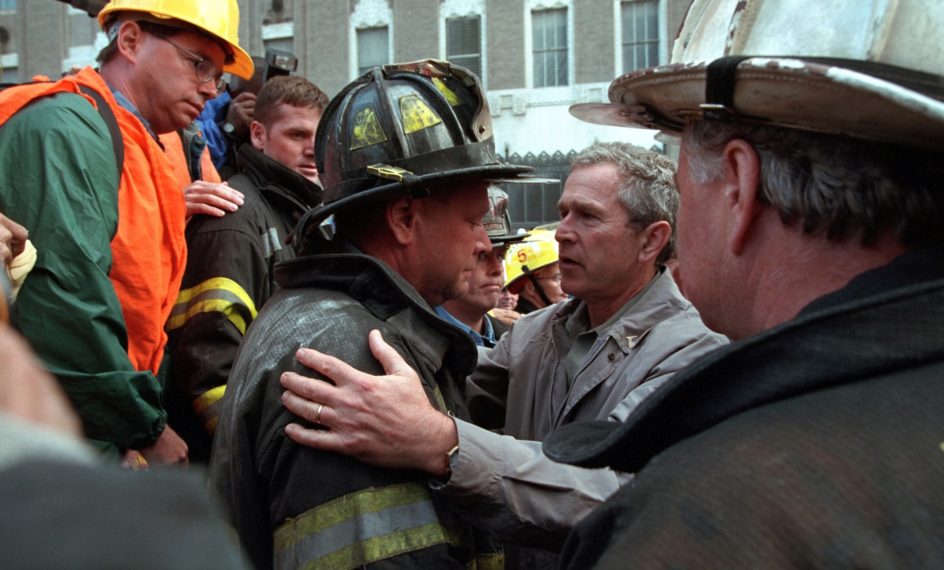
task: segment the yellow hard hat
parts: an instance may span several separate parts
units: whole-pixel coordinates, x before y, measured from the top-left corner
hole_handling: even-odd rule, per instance
[[[254,67],[251,56],[239,46],[238,36],[239,14],[237,0],[111,0],[101,11],[97,17],[100,25],[107,34],[106,24],[110,19],[111,14],[117,12],[141,12],[146,13],[158,19],[175,19],[191,25],[203,31],[229,46],[232,58],[224,67],[224,71],[248,80],[253,76]]]
[[[514,294],[519,287],[515,282],[527,274],[531,273],[559,261],[558,246],[553,231],[543,230],[533,230],[523,241],[510,246],[506,252],[504,263],[506,276],[505,287],[510,287]]]

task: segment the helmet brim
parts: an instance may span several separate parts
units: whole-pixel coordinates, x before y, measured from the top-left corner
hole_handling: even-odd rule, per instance
[[[502,247],[521,242],[526,238],[526,234],[504,234],[506,235],[494,236],[489,236],[490,243],[494,247]]]
[[[944,151],[944,101],[867,73],[799,58],[779,57],[750,57],[738,63],[734,76],[733,107],[731,116],[734,120],[920,147]],[[689,122],[711,116],[712,109],[705,106],[708,63],[670,64],[627,74],[614,80],[609,89],[610,104],[576,104],[569,112],[580,120],[603,125],[632,126],[678,133]]]
[[[418,176],[419,186],[446,183],[452,181],[468,178],[480,179],[486,182],[491,182],[495,180],[512,181],[519,183],[524,183],[531,180],[525,175],[533,170],[530,166],[499,164],[492,164],[465,168],[442,172],[436,172]],[[378,203],[408,192],[410,188],[403,182],[392,181],[372,188],[362,190],[350,195],[314,208],[308,217],[311,222],[317,223],[335,213],[372,203]],[[547,179],[534,179],[539,183],[543,183]]]
[[[254,64],[250,55],[238,45],[219,35],[208,30],[197,21],[190,21],[184,16],[169,17],[157,14],[149,10],[126,6],[115,6],[108,4],[102,9],[98,15],[99,26],[107,33],[105,26],[110,14],[114,12],[134,12],[146,14],[150,17],[159,20],[178,20],[195,27],[201,33],[213,38],[218,42],[229,47],[233,60],[229,63],[224,65],[223,72],[232,74],[247,80],[251,79],[254,73]]]

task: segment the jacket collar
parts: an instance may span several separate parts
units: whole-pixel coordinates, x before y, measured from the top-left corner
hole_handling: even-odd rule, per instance
[[[598,334],[613,339],[624,353],[628,353],[654,326],[668,318],[688,308],[691,304],[682,296],[669,271],[663,268],[641,292],[629,300],[617,313],[624,316],[613,322],[606,323],[599,328]],[[571,299],[555,306],[553,319],[556,326],[565,326],[573,336],[587,331],[586,327],[588,321],[586,303],[578,299]]]
[[[240,171],[250,178],[254,183],[266,196],[267,200],[275,199],[283,202],[287,201],[295,208],[303,212],[321,203],[323,190],[320,186],[304,177],[277,161],[267,156],[248,143],[243,143],[238,150],[238,162]]]
[[[404,328],[404,336],[411,338],[415,347],[422,347],[428,352],[427,356],[437,355],[446,365],[465,376],[472,372],[478,359],[475,345],[466,333],[440,318],[412,286],[401,276],[379,259],[362,253],[346,242],[331,242],[335,252],[300,257],[277,264],[274,269],[275,279],[281,288],[317,287],[341,291],[358,301],[377,318],[384,321],[402,321],[405,309],[419,316],[420,323]]]

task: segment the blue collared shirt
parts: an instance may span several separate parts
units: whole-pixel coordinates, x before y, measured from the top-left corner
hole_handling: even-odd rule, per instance
[[[148,122],[141,114],[135,105],[125,96],[120,92],[109,86],[118,104],[135,115],[141,122],[143,124],[154,139],[159,141],[158,137],[152,130]]]
[[[438,316],[464,331],[470,336],[476,345],[488,348],[495,346],[496,342],[493,325],[486,315],[483,320],[484,324],[484,333],[479,333],[457,319],[441,306],[436,306],[434,310]]]

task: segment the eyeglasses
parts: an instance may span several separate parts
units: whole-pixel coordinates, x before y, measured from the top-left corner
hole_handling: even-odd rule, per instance
[[[538,280],[545,280],[554,282],[558,284],[562,283],[562,278],[561,273],[557,273],[553,275],[548,277],[537,277]]]
[[[203,57],[179,45],[175,42],[165,37],[156,35],[154,36],[174,46],[183,57],[193,64],[196,76],[200,83],[212,82],[217,92],[221,92],[226,88],[226,83],[221,77],[222,71],[217,68],[211,59]]]

